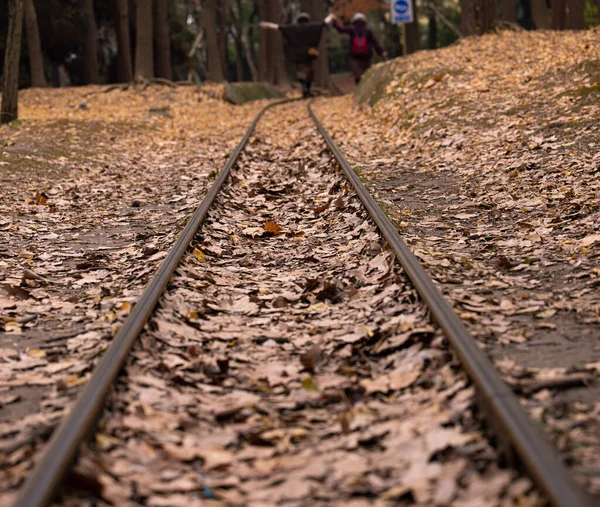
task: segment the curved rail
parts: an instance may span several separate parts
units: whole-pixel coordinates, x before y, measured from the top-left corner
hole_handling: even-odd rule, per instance
[[[481,400],[483,411],[489,413],[500,437],[506,437],[529,473],[554,507],[568,507],[586,506],[591,504],[582,490],[572,479],[561,459],[520,405],[517,398],[504,382],[487,356],[483,353],[458,316],[448,304],[418,260],[398,234],[396,229],[364,186],[313,111],[309,102],[308,111],[315,124],[358,196],[384,236],[416,289],[430,310],[435,320],[445,333],[461,364],[475,385]]]
[[[106,395],[123,365],[131,348],[147,322],[179,262],[205,218],[208,211],[229,175],[231,169],[235,164],[262,115],[270,108],[294,100],[286,99],[268,105],[261,110],[249,127],[205,197],[174,244],[170,251],[118,332],[107,351],[95,369],[92,377],[86,387],[59,426],[53,433],[50,441],[32,473],[26,481],[16,502],[14,507],[38,507],[48,505],[53,498],[64,476],[75,458],[79,445],[87,437],[101,413]]]

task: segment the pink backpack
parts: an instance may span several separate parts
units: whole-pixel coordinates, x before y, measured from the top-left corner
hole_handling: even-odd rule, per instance
[[[369,46],[367,38],[367,31],[365,30],[361,36],[355,31],[352,39],[351,46],[351,55],[355,57],[367,56],[369,52]]]

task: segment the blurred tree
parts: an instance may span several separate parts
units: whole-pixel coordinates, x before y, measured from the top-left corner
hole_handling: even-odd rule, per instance
[[[207,78],[211,81],[220,82],[224,80],[223,70],[223,66],[220,55],[219,44],[216,27],[217,20],[216,17],[216,4],[217,0],[205,0],[203,7],[203,15],[204,27],[206,35],[207,54],[208,66],[208,74]]]
[[[354,14],[360,12],[366,15],[371,11],[387,11],[389,8],[389,4],[383,0],[334,0],[332,10],[336,16],[345,22],[349,22]]]
[[[244,63],[246,64],[252,81],[258,81],[258,74],[252,49],[252,41],[250,35],[249,26],[257,13],[253,2],[248,2],[241,0],[236,0],[230,7],[230,32],[235,44],[236,62],[236,76],[238,81],[245,80],[245,70]]]
[[[168,6],[167,0],[155,0],[154,22],[155,26],[156,65],[156,76],[170,80],[172,79],[171,55],[171,51],[169,27]]]
[[[8,26],[5,55],[4,59],[2,101],[0,112],[0,123],[4,124],[18,119],[18,95],[19,67],[21,44],[23,21],[23,0],[9,0],[8,7]]]
[[[228,0],[220,0],[217,2],[216,15],[219,29],[218,34],[218,38],[219,54],[223,72],[224,75],[227,75],[228,51],[227,52],[228,40],[228,32],[227,28],[228,22],[229,3]]]
[[[135,78],[150,78],[154,77],[153,53],[153,0],[137,0],[136,25],[136,42],[135,65]]]
[[[516,22],[516,0],[502,0],[501,6],[502,8],[502,13],[501,20],[514,23]]]
[[[36,11],[33,0],[24,0],[24,15],[26,28],[29,59],[31,78],[31,86],[36,87],[46,87],[47,85],[44,70],[44,63]]]
[[[287,85],[289,81],[286,72],[284,57],[282,36],[279,31],[261,30],[260,35],[259,64],[259,80],[281,85]],[[278,24],[282,22],[282,6],[279,0],[257,0],[258,4],[258,11],[261,20],[273,22]]]
[[[80,0],[80,5],[82,13],[84,17],[84,25],[85,33],[83,42],[82,63],[82,80],[83,84],[95,84],[99,83],[98,63],[97,27],[95,19],[94,6],[93,0]]]
[[[585,0],[552,0],[552,28],[556,30],[571,29],[584,29],[584,14]]]
[[[129,19],[129,7],[128,0],[116,0],[115,10],[116,16],[117,52],[116,58],[117,60],[117,80],[120,82],[130,82],[133,78],[133,73],[131,57],[131,45]]]
[[[438,44],[437,39],[437,24],[436,15],[433,4],[432,2],[428,7],[428,26],[427,49],[436,49]]]
[[[585,0],[568,0],[568,5],[569,9],[567,26],[571,29],[580,30],[584,29],[584,16]]]
[[[531,0],[531,10],[533,21],[534,27],[538,29],[549,29],[551,25],[549,10],[545,0]]]
[[[496,21],[497,13],[497,5],[495,0],[460,0],[461,12],[461,33],[466,36],[485,33],[491,29]]]
[[[403,46],[405,54],[410,54],[416,52],[419,48],[419,23],[418,18],[417,5],[415,0],[408,0],[412,2],[413,14],[413,23],[406,23],[402,25],[403,35]]]

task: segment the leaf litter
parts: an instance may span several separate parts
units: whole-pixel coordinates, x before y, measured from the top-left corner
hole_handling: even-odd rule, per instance
[[[600,400],[598,328],[600,308],[598,258],[599,232],[600,105],[597,87],[600,74],[600,28],[584,31],[562,32],[504,32],[460,40],[458,45],[433,52],[423,52],[388,63],[389,82],[384,96],[371,110],[357,107],[350,96],[317,102],[315,111],[396,224],[401,234],[454,306],[472,334],[476,336],[560,452],[578,480],[591,494],[600,495]]]
[[[210,185],[214,168],[220,166],[264,102],[236,108],[208,95],[209,87],[172,89],[132,87],[127,91],[104,92],[104,86],[67,89],[25,90],[20,94],[21,123],[0,127],[0,359],[0,504],[7,505],[33,464],[33,460],[91,372],[158,265]],[[147,115],[149,108],[169,106],[172,119]],[[89,109],[75,107],[85,101]]]
[[[318,137],[302,104],[291,104],[266,114],[177,271],[146,331],[136,345],[126,369],[109,400],[94,443],[84,444],[71,488],[60,503],[77,506],[85,498],[96,498],[99,504],[179,505],[213,501],[224,505],[324,505],[339,501],[351,504],[472,505],[508,505],[540,501],[530,482],[516,473],[498,468],[496,453],[484,438],[473,412],[474,392],[447,348],[442,334],[430,322],[428,313]],[[268,235],[243,233],[249,228],[263,229],[266,223],[278,224],[279,232]],[[315,214],[314,207],[325,200],[333,204]],[[201,260],[195,253],[197,249],[207,253]]]

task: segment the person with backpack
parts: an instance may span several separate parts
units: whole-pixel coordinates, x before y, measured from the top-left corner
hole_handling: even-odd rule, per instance
[[[365,15],[361,13],[356,13],[352,18],[350,25],[341,25],[335,17],[333,17],[333,26],[338,32],[350,35],[350,67],[356,83],[358,85],[362,76],[370,66],[372,57],[373,49],[382,57],[387,58],[387,53],[378,42],[374,34],[367,24],[367,20]]]
[[[314,63],[319,54],[318,49],[324,27],[332,21],[333,15],[328,15],[323,22],[311,22],[309,13],[303,12],[298,16],[296,24],[288,24],[282,25],[269,22],[261,21],[260,26],[264,29],[279,30],[286,41],[288,56],[295,64],[297,80],[301,83],[303,96],[305,98],[314,96],[311,90],[312,83],[314,79]]]

